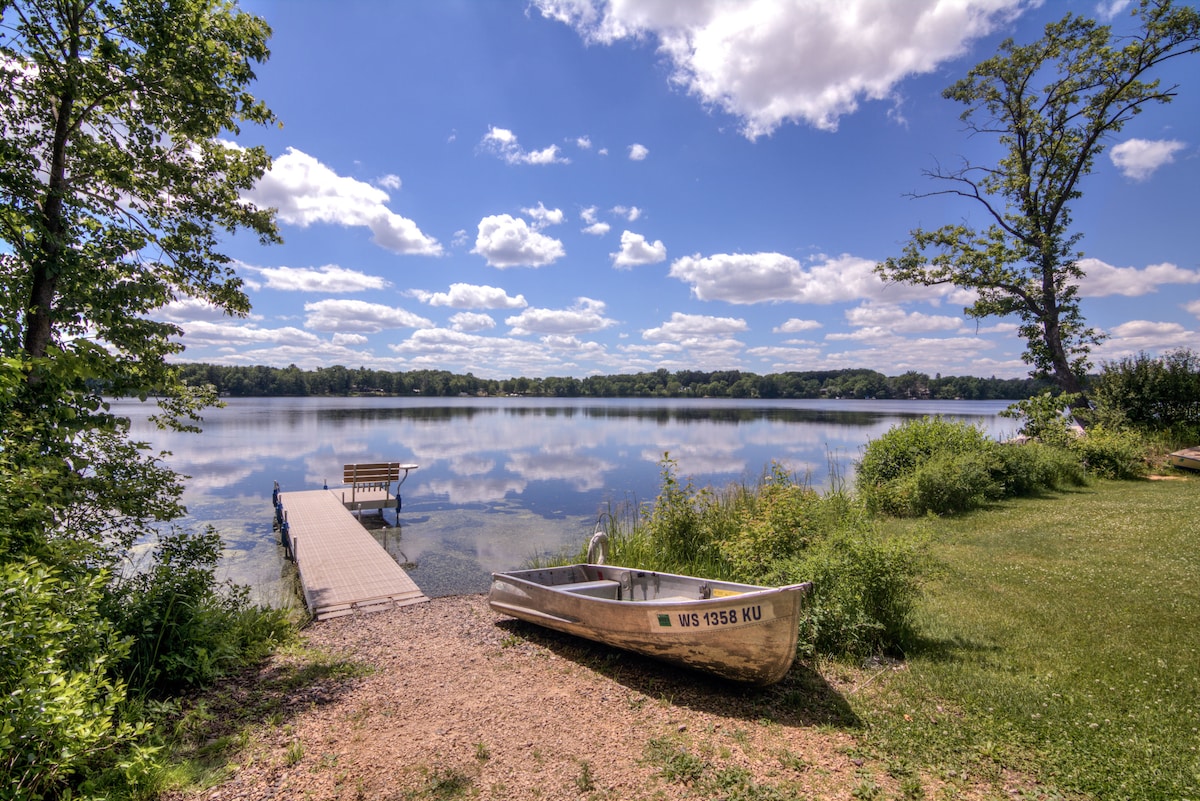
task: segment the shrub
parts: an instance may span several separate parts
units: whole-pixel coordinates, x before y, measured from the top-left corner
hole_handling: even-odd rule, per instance
[[[1095,404],[1095,423],[1109,428],[1131,426],[1143,431],[1160,430],[1177,430],[1194,431],[1200,427],[1200,355],[1188,349],[1179,349],[1154,359],[1144,353],[1105,364],[1090,390]]]
[[[1001,497],[1019,497],[1032,495],[1044,490],[1059,489],[1083,485],[1085,481],[1084,471],[1076,455],[1066,449],[1047,446],[1036,442],[1027,442],[1022,444],[1000,444],[992,450],[994,478],[1001,488]]]
[[[918,471],[935,456],[942,459],[986,453],[993,444],[979,428],[936,418],[924,418],[891,429],[880,438],[869,442],[858,465],[856,484],[860,495],[870,511],[874,513],[902,516],[922,513],[931,507],[922,499],[922,493],[937,506],[943,505],[943,500],[931,485],[937,474],[947,469],[947,465],[935,465],[923,479],[918,480]],[[965,487],[967,496],[972,496],[985,489],[983,480],[978,487]]]
[[[757,582],[769,573],[777,562],[802,551],[823,534],[822,527],[824,512],[821,496],[811,488],[795,483],[779,465],[772,465],[771,474],[759,487],[757,493],[746,495],[736,516],[737,522],[728,535],[718,540],[718,547],[722,556],[729,564],[733,574],[745,581]]]
[[[961,423],[926,419],[890,429],[883,437],[868,444],[859,468],[857,487],[866,507],[873,513],[897,516],[915,516],[927,513],[954,514],[976,508],[991,500],[1029,495],[1045,490],[1083,485],[1086,477],[1076,452],[1065,447],[1051,447],[1040,442],[1002,443],[987,439],[980,429]],[[1064,437],[1073,447],[1078,437]]]
[[[1140,434],[1131,430],[1112,430],[1096,425],[1084,436],[1076,438],[1071,444],[1072,451],[1077,454],[1088,472],[1103,478],[1118,480],[1125,480],[1143,477],[1148,473],[1147,447]]]
[[[1044,444],[1056,447],[1067,447],[1076,434],[1072,429],[1073,419],[1070,413],[1071,408],[1082,403],[1082,396],[1075,394],[1057,394],[1047,391],[1038,395],[1019,401],[1000,413],[1002,416],[1024,420],[1018,433]]]
[[[72,583],[64,580],[58,572],[32,561],[0,565],[0,779],[7,787],[5,798],[32,799],[60,796],[85,767],[142,734],[146,728],[119,721],[116,710],[126,696],[124,683],[109,678],[109,659],[119,659],[128,647],[96,611],[104,579],[102,574]]]
[[[145,695],[160,695],[207,684],[235,668],[262,655],[276,643],[290,636],[291,628],[284,611],[255,608],[248,601],[248,589],[214,578],[222,546],[219,535],[210,527],[199,535],[175,528],[160,534],[151,567],[128,577],[112,588],[106,602],[106,612],[132,644],[121,665],[132,686]]]
[[[661,463],[662,487],[653,506],[643,510],[642,518],[659,553],[668,562],[676,564],[703,563],[714,546],[712,538],[706,535],[706,521],[712,518],[707,512],[715,501],[708,489],[697,490],[689,479],[682,484],[676,476],[676,463],[665,453]]]
[[[818,653],[860,656],[901,650],[910,633],[912,616],[920,596],[922,579],[931,566],[924,542],[908,539],[882,537],[871,527],[845,527],[822,538],[811,548],[782,567],[780,578],[812,580],[813,590],[802,627],[811,650]]]
[[[917,468],[913,476],[913,491],[909,510],[915,515],[931,512],[938,514],[956,514],[976,508],[1001,495],[1003,486],[993,479],[993,460],[984,452],[966,453],[936,453]]]

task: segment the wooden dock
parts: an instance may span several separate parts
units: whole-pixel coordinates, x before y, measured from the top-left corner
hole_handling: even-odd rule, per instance
[[[359,522],[333,490],[279,492],[278,499],[287,528],[287,538],[298,569],[307,607],[314,619],[320,620],[358,612],[378,611],[429,600],[394,559]]]

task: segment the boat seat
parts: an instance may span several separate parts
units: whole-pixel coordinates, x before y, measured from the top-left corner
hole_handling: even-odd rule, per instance
[[[619,582],[612,580],[595,580],[556,585],[552,588],[582,595],[613,600],[617,600],[620,586]]]

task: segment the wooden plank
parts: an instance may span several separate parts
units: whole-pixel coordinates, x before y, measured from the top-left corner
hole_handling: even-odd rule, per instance
[[[416,464],[386,463],[366,463],[362,464],[344,464],[343,481],[348,484],[388,483],[397,481],[410,470],[418,468]]]
[[[314,618],[319,620],[355,612],[370,612],[429,600],[390,555],[343,505],[339,497],[329,490],[282,492],[280,496],[307,607]]]

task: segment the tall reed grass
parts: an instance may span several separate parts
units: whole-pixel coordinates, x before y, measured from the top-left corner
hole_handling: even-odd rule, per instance
[[[862,654],[899,651],[909,631],[909,620],[930,563],[922,537],[884,537],[866,511],[835,478],[834,487],[822,494],[778,464],[773,464],[754,482],[735,482],[721,488],[698,487],[689,479],[679,479],[676,462],[664,453],[660,491],[654,503],[612,508],[600,520],[609,541],[608,562],[642,569],[772,586],[813,581],[814,587],[801,628],[803,653]],[[577,561],[586,560],[586,547],[574,555]]]

